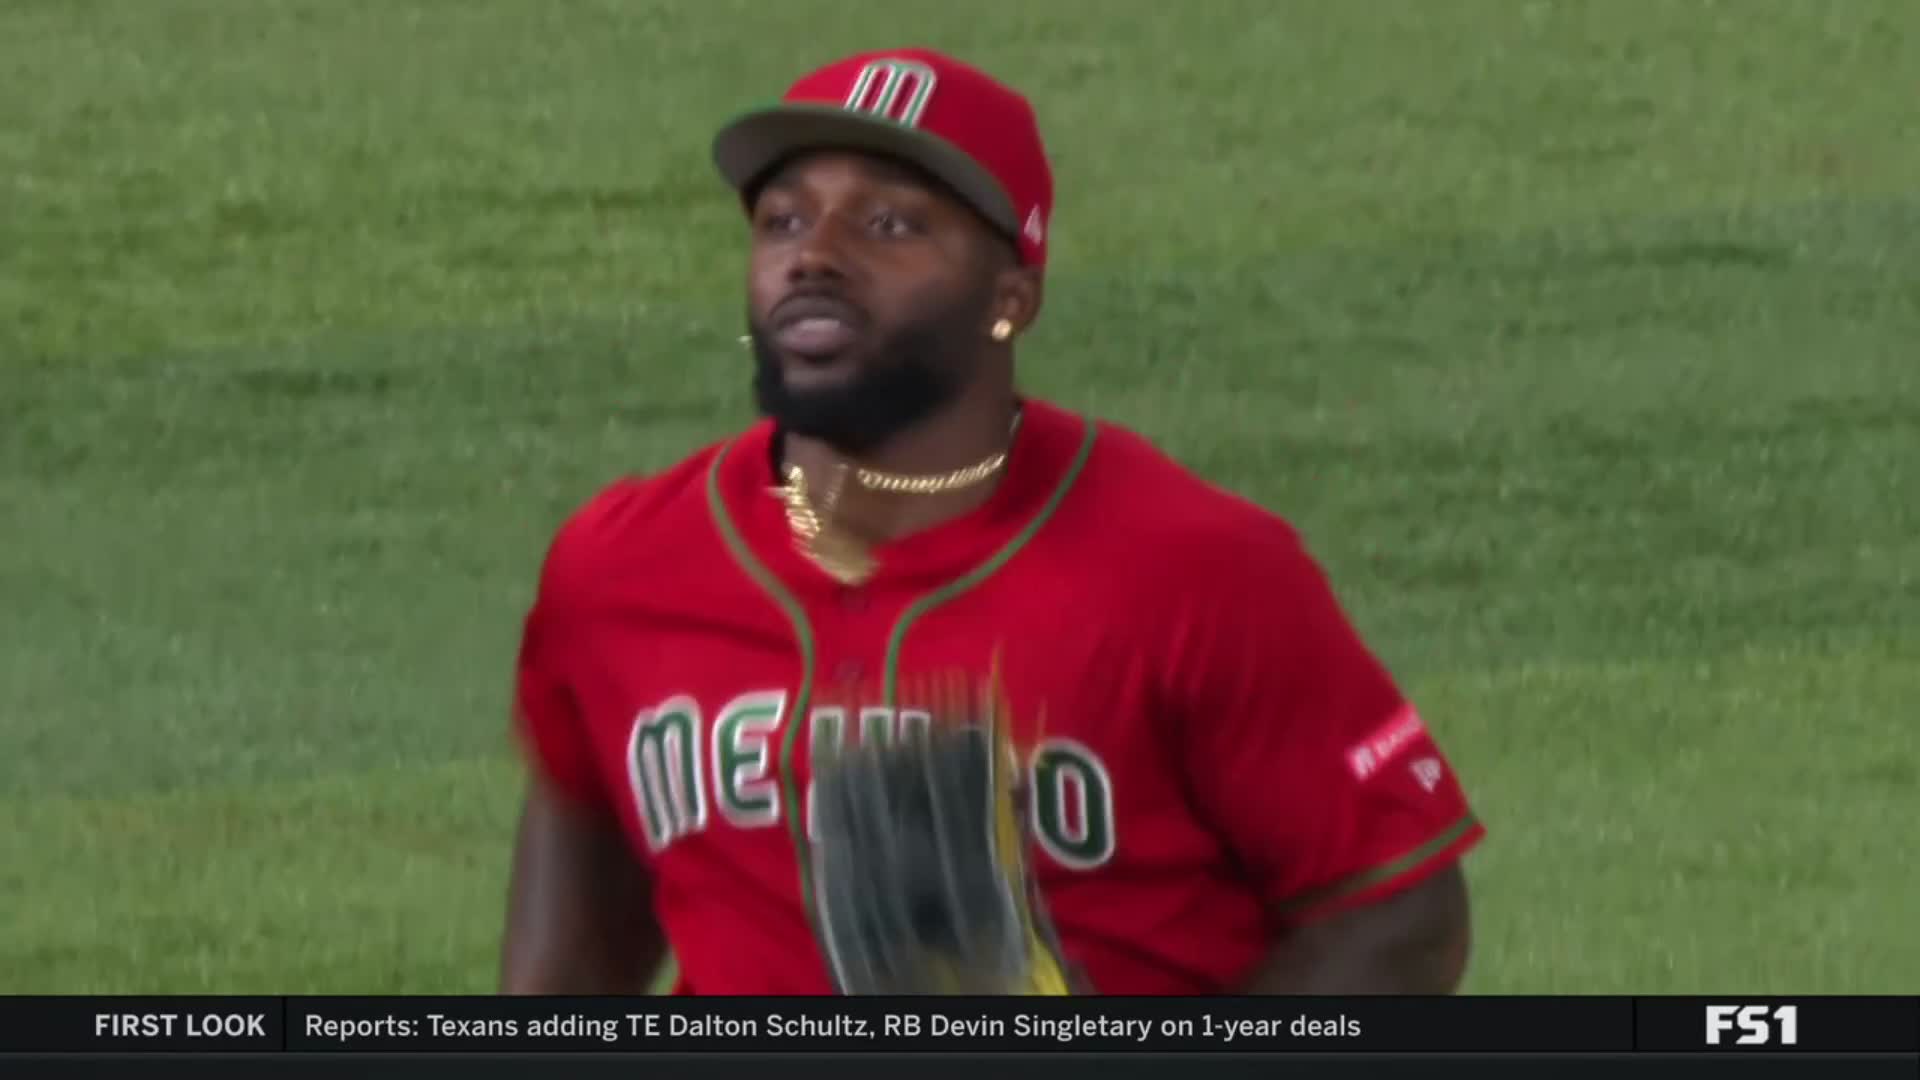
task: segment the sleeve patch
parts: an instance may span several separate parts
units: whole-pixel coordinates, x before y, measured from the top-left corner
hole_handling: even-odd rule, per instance
[[[1356,780],[1365,781],[1426,732],[1423,720],[1411,705],[1404,705],[1379,727],[1349,749],[1345,755],[1348,766]]]

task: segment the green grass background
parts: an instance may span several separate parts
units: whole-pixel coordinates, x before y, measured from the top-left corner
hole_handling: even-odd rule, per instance
[[[1189,463],[1293,518],[1331,568],[1358,621],[1442,732],[1493,832],[1476,858],[1475,992],[1909,992],[1920,990],[1920,720],[1920,9],[1909,0],[1198,0],[1184,12],[1155,0],[904,0],[872,8],[820,0],[2,0],[0,26],[0,992],[464,992],[490,989],[518,770],[503,736],[511,652],[540,551],[562,514],[615,473],[656,467],[750,417],[739,348],[742,224],[704,156],[713,127],[813,64],[854,48],[921,42],[961,52],[1027,88],[1052,140],[1060,191],[1047,312],[1020,354],[1028,388],[1142,429]]]

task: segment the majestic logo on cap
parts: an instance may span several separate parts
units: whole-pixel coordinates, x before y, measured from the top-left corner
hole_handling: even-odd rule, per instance
[[[847,110],[868,113],[908,127],[916,127],[935,89],[938,77],[930,66],[911,60],[888,59],[870,62],[860,71],[845,101]]]

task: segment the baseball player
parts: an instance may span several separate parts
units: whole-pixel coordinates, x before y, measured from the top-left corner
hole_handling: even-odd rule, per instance
[[[1281,518],[1199,479],[1134,433],[1016,390],[1014,346],[1040,314],[1054,194],[1048,157],[1028,100],[981,71],[933,51],[909,49],[851,56],[798,79],[779,104],[738,118],[717,135],[713,155],[748,219],[747,311],[758,422],[656,474],[613,482],[563,523],[544,561],[518,659],[515,719],[534,773],[515,847],[501,984],[510,993],[638,993],[671,954],[677,994],[832,994],[836,988],[810,922],[805,853],[814,837],[808,761],[823,747],[899,736],[942,680],[991,677],[1020,733],[1034,877],[1066,958],[1097,994],[1446,993],[1456,990],[1468,957],[1469,911],[1459,860],[1484,833],[1434,736],[1353,627],[1299,535]]]

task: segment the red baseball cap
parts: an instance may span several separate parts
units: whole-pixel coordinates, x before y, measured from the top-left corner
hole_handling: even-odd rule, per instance
[[[1024,263],[1043,267],[1053,198],[1051,170],[1034,110],[1025,97],[976,68],[933,50],[911,48],[858,54],[834,62],[797,80],[776,105],[752,111],[724,126],[713,143],[714,162],[725,179],[742,194],[790,155],[813,149],[844,149],[876,153],[910,162],[945,183],[1017,244]]]

